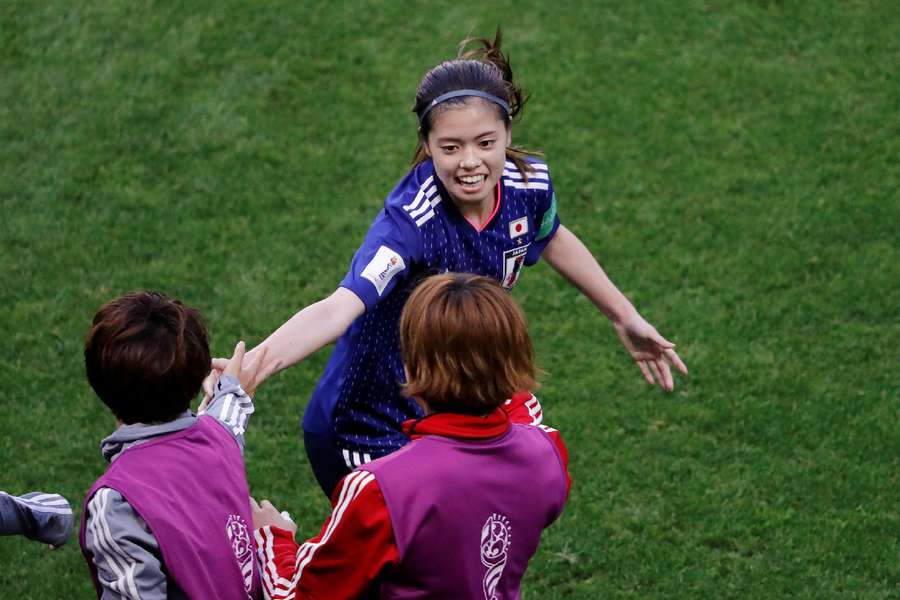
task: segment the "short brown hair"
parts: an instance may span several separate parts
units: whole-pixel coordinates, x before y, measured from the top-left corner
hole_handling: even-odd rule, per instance
[[[533,390],[537,387],[533,349],[523,312],[505,290],[494,280],[471,274],[449,273],[430,277],[418,286],[407,301],[401,317],[400,330],[401,347],[408,377],[403,393],[423,400],[435,411],[483,414],[499,406],[515,392]]]
[[[100,308],[86,337],[84,353],[88,381],[102,401],[125,423],[157,423],[170,421],[189,408],[190,402],[198,393],[204,378],[210,369],[210,354],[207,333],[199,312],[159,292],[138,290],[108,302]]]

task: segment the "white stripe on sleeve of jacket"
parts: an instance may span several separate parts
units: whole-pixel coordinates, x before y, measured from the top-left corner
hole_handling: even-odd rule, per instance
[[[89,509],[91,517],[89,525],[101,555],[118,579],[109,583],[110,588],[122,594],[124,598],[136,600],[140,599],[137,589],[134,574],[137,565],[122,549],[112,535],[106,517],[106,511],[111,490],[107,488],[100,488],[92,499],[89,505]]]

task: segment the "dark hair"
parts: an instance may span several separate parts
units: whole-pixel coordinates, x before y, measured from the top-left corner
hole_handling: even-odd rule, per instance
[[[533,348],[522,309],[495,280],[473,274],[447,273],[428,278],[416,288],[406,303],[401,316],[400,329],[401,348],[408,378],[403,390],[408,396],[421,398],[435,411],[484,414],[499,406],[516,392],[533,390],[537,387]]]
[[[501,51],[502,33],[498,27],[493,40],[485,38],[465,38],[459,45],[458,58],[441,63],[426,73],[418,87],[413,110],[419,119],[419,139],[412,163],[418,164],[428,159],[425,145],[436,115],[450,107],[469,102],[473,97],[464,96],[446,100],[426,113],[433,100],[446,93],[465,89],[482,91],[506,101],[510,107],[508,113],[500,106],[492,103],[507,127],[520,115],[529,97],[514,83],[512,69],[508,59]],[[513,161],[527,182],[527,174],[534,170],[524,158],[537,153],[515,146],[506,148],[507,159]],[[466,47],[474,42],[480,43],[480,47],[466,51]]]
[[[86,338],[84,353],[87,378],[94,391],[119,419],[126,423],[157,423],[170,421],[189,408],[190,402],[197,394],[210,368],[211,360],[207,333],[199,312],[159,292],[138,290],[106,303],[97,312]]]

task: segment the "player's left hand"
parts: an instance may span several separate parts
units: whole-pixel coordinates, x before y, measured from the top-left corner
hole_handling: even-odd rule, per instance
[[[674,380],[671,372],[670,365],[674,365],[681,373],[687,375],[688,371],[686,366],[675,351],[675,344],[662,337],[655,328],[636,312],[631,316],[623,321],[614,323],[615,330],[619,338],[634,360],[649,384],[653,385],[658,383],[663,390],[671,392],[674,388]]]
[[[243,389],[248,396],[253,396],[257,387],[280,366],[279,360],[266,363],[266,356],[268,348],[264,346],[249,360],[245,362],[246,347],[244,341],[238,341],[232,356],[225,367],[223,373],[238,379]]]
[[[257,529],[268,526],[274,526],[289,531],[295,535],[297,531],[297,526],[286,511],[279,512],[268,500],[263,499],[261,503],[257,503],[255,499],[251,497],[250,500],[252,512],[253,528]]]
[[[211,369],[203,383],[204,397],[198,409],[198,414],[204,412],[211,401],[216,386],[221,375],[229,375],[237,379],[245,393],[249,396],[253,396],[258,386],[281,366],[281,361],[277,360],[266,362],[267,347],[262,347],[253,358],[245,362],[246,349],[244,341],[238,342],[230,359],[212,358]]]

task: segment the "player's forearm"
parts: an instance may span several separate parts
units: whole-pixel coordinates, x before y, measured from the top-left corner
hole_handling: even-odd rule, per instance
[[[622,322],[637,311],[631,303],[612,282],[594,257],[576,235],[561,225],[543,253],[544,259],[559,273],[589,299],[602,312],[613,322]]]
[[[358,316],[362,315],[365,309],[361,300],[351,291],[339,287],[332,295],[303,309],[294,315],[247,355],[244,361],[250,361],[265,345],[268,349],[265,359],[267,363],[276,359],[280,362],[279,371],[295,364],[326,345],[332,343],[341,336]]]
[[[15,502],[14,498],[6,493],[0,492],[0,535],[28,535],[31,531],[30,524],[25,510]]]
[[[13,496],[0,491],[0,535],[8,535],[19,534],[31,539],[58,546],[64,544],[70,536],[73,527],[74,519],[69,502],[60,495],[51,493],[30,492],[21,496]]]

